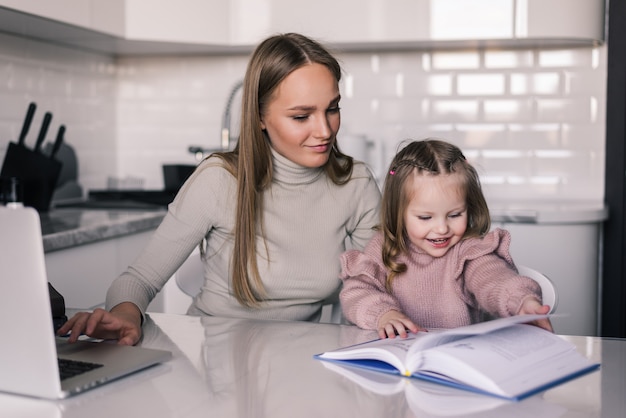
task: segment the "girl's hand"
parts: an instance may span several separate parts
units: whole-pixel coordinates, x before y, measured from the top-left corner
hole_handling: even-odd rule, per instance
[[[405,315],[400,312],[392,310],[383,315],[380,319],[378,325],[378,333],[380,338],[393,338],[397,335],[405,339],[408,335],[407,330],[411,332],[416,333],[423,329],[415,324]]]
[[[523,303],[518,313],[519,315],[530,314],[549,314],[551,307],[548,305],[542,305],[539,301],[534,298],[527,298]],[[532,321],[531,324],[547,330],[547,331],[554,332],[550,320],[547,318],[534,321]]]
[[[69,343],[77,341],[80,335],[84,334],[90,337],[102,339],[116,339],[120,345],[136,345],[142,335],[141,324],[141,314],[138,308],[132,303],[126,302],[113,308],[110,312],[103,309],[96,309],[92,312],[82,312],[78,313],[71,318],[58,330],[57,335],[65,335],[70,332],[68,340]]]

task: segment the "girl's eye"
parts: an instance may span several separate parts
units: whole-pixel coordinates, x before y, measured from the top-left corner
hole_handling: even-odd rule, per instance
[[[293,116],[292,118],[297,121],[306,121],[304,120],[308,119],[309,115],[295,115],[297,116]]]
[[[340,109],[339,105],[334,107],[328,108],[327,112],[330,113],[339,113]]]
[[[453,213],[448,216],[451,218],[461,217],[463,214],[463,212],[459,212],[457,213]]]
[[[431,219],[431,217],[429,216],[418,216],[417,218],[420,220],[426,221]]]

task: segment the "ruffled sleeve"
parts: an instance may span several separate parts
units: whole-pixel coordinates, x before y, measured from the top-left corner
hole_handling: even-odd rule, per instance
[[[496,228],[481,238],[472,238],[461,241],[458,246],[458,260],[455,273],[457,277],[461,276],[465,267],[465,263],[469,261],[478,259],[486,255],[495,255],[511,267],[511,268],[516,269],[514,262],[510,254],[511,237],[509,232],[500,228]]]
[[[519,275],[509,250],[511,242],[511,237],[508,231],[497,228],[480,238],[474,238],[465,240],[458,245],[455,277],[460,281],[463,296],[468,304],[479,307],[490,314],[501,317],[517,314],[524,300],[529,297],[534,297],[541,302],[541,288],[535,281],[527,277]]]

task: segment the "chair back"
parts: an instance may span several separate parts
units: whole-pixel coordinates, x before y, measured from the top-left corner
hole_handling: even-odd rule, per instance
[[[543,304],[551,307],[549,313],[555,313],[558,303],[558,295],[554,283],[545,275],[538,271],[526,266],[518,266],[518,271],[520,275],[531,278],[539,284],[542,290]]]
[[[175,279],[178,286],[183,292],[189,296],[194,297],[199,293],[202,286],[204,278],[203,267],[200,252],[197,247],[189,256],[185,262],[181,265],[175,274]]]

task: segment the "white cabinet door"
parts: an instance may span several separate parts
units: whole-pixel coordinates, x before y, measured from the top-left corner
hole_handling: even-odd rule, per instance
[[[106,240],[58,251],[46,253],[45,258],[48,277],[49,281],[64,298],[66,307],[80,309],[90,309],[103,306],[108,288],[114,279],[128,267],[146,245],[153,231],[141,232],[115,239]]]
[[[504,223],[491,226],[507,229],[512,237],[510,252],[516,264],[524,265],[539,271],[549,277],[554,284],[559,298],[556,314],[562,314],[551,319],[556,333],[570,335],[597,335],[599,272],[598,260],[600,237],[600,225],[595,223],[565,224],[540,224]]]
[[[9,0],[0,0],[0,6],[59,22],[113,35],[123,37],[125,28],[125,0]]]
[[[230,37],[230,1],[214,0],[125,0],[125,28],[124,37],[133,40],[142,40],[176,42],[196,44],[228,44]]]
[[[475,47],[482,43],[490,45],[564,45],[568,44],[593,45],[604,39],[604,0],[328,0],[306,1],[282,0],[176,0],[0,0],[1,6],[118,37],[125,40],[167,42],[228,48],[245,46],[249,48],[268,36],[280,32],[298,32],[314,37],[328,44],[349,48],[394,47],[430,48]],[[58,28],[60,41],[64,42],[63,28]]]
[[[604,36],[604,0],[340,0],[319,0],[312,2],[285,0],[269,0],[262,2],[254,0],[236,0],[231,3],[230,13],[233,27],[231,42],[235,44],[254,44],[272,33],[293,31],[303,33],[329,43],[344,44],[391,43],[429,43],[433,46],[445,46],[446,42],[455,42],[460,45],[475,46],[475,41],[504,41],[541,39],[558,41],[580,39],[602,40]]]
[[[88,27],[90,20],[90,1],[81,0],[0,0],[0,5],[12,9],[31,14],[62,22],[84,27]]]

